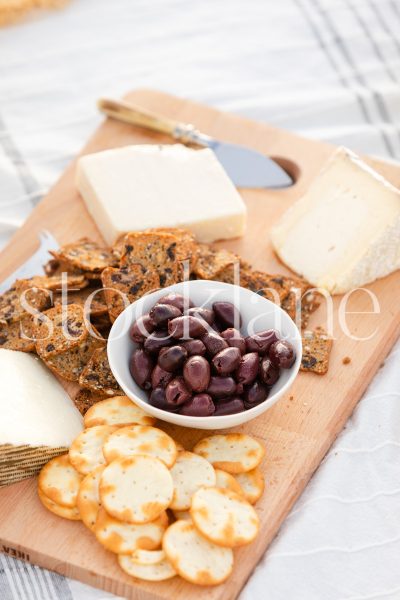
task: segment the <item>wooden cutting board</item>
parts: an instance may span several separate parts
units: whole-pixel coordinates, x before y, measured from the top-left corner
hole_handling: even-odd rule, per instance
[[[41,505],[36,494],[36,480],[29,480],[0,490],[0,550],[121,596],[143,600],[167,598],[186,600],[205,594],[209,600],[228,600],[236,597],[277,532],[286,515],[316,469],[400,333],[400,272],[368,286],[377,295],[381,314],[372,314],[371,300],[365,292],[357,292],[350,297],[346,310],[354,312],[347,319],[348,333],[368,340],[358,341],[347,336],[338,325],[338,310],[342,297],[335,298],[334,343],[329,373],[325,376],[301,373],[289,393],[264,415],[238,429],[256,435],[264,441],[267,451],[263,469],[266,480],[266,490],[257,508],[261,521],[261,532],[254,543],[235,552],[235,566],[233,574],[225,584],[202,590],[177,578],[166,582],[151,584],[132,580],[120,570],[114,556],[103,549],[81,523],[68,522],[49,513]],[[182,121],[195,123],[202,131],[218,138],[247,145],[282,160],[296,178],[296,186],[282,191],[242,190],[249,212],[247,235],[243,239],[221,244],[238,252],[256,267],[275,273],[286,271],[273,254],[267,231],[289,205],[302,194],[333,150],[329,145],[300,138],[287,132],[158,92],[139,89],[126,97],[144,107]],[[100,239],[99,233],[74,187],[75,164],[71,164],[65,173],[4,250],[0,260],[0,280],[16,269],[37,248],[37,234],[45,227],[62,243],[84,236]],[[106,121],[83,150],[87,153],[128,144],[171,142],[162,136],[112,121]],[[202,432],[164,425],[189,449],[202,436]],[[370,162],[394,184],[400,187],[400,170],[392,165]],[[321,307],[313,316],[311,325],[325,325],[325,311]],[[352,361],[345,365],[342,361],[347,355]],[[135,211],[135,198],[130,209]]]

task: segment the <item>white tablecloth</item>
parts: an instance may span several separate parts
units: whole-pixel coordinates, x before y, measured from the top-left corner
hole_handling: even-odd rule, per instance
[[[75,0],[62,12],[44,14],[0,31],[0,244],[4,244],[13,228],[19,226],[101,120],[94,105],[99,95],[120,95],[136,86],[158,88],[296,131],[304,135],[348,145],[354,150],[400,160],[400,0],[387,0]],[[400,599],[400,345],[397,345],[250,579],[242,593],[241,600],[391,600]],[[0,600],[97,600],[110,597],[105,593],[0,555]]]

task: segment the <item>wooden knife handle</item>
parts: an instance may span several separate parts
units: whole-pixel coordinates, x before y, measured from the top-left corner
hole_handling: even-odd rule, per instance
[[[176,134],[180,131],[181,124],[165,117],[141,108],[132,104],[111,99],[104,98],[98,101],[98,107],[100,111],[108,116],[127,123],[176,137],[180,137]]]

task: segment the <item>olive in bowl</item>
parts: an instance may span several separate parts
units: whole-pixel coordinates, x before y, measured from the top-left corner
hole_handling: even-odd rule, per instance
[[[299,370],[302,350],[300,333],[292,320],[280,307],[249,290],[221,282],[196,280],[173,285],[143,297],[125,309],[113,324],[108,341],[108,354],[111,370],[126,395],[153,416],[178,425],[206,429],[221,429],[236,426],[255,418],[269,408],[290,388]],[[160,308],[164,297],[176,310]]]

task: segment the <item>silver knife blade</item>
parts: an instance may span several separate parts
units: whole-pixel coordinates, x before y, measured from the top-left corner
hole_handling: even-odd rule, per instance
[[[12,286],[16,279],[20,279],[29,278],[43,271],[43,265],[49,260],[49,250],[57,250],[59,246],[58,242],[50,232],[43,230],[39,235],[39,242],[40,244],[38,250],[24,263],[3,281],[0,284],[0,293],[4,293],[6,291]]]
[[[194,130],[191,134],[191,138],[197,143],[213,150],[220,162],[235,185],[235,186],[245,188],[263,188],[274,189],[285,188],[293,185],[293,181],[289,174],[276,162],[272,159],[259,152],[243,146],[219,141]]]

